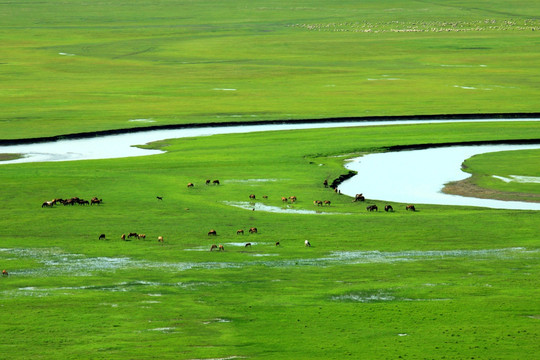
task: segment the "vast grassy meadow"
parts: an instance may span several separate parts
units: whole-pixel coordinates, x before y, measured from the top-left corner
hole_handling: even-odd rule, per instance
[[[538,111],[537,100],[540,96],[539,2],[530,0],[514,2],[502,1],[339,1],[327,2],[308,0],[288,4],[282,1],[140,1],[8,1],[0,3],[0,38],[2,46],[0,104],[0,139],[38,137],[99,130],[173,124],[342,117],[504,113],[529,113]]]
[[[344,162],[351,157],[401,146],[441,143],[540,139],[540,124],[525,122],[404,125],[255,133],[164,140],[141,147],[164,150],[164,154],[121,159],[0,165],[0,267],[10,273],[0,278],[0,359],[534,359],[540,351],[540,277],[538,212],[416,204],[417,212],[405,211],[405,204],[370,199],[359,203],[322,185],[345,173]],[[540,59],[540,4],[535,1],[299,1],[248,1],[7,1],[0,3],[0,79],[0,140],[16,140],[149,126],[356,117],[476,114],[538,114]],[[463,168],[473,176],[457,190],[509,200],[539,201],[539,149],[479,155],[465,161]],[[44,201],[77,196],[89,200],[95,196],[104,200],[101,205],[41,207]],[[367,212],[365,206],[392,204],[395,212]],[[144,233],[146,238],[121,240],[121,234]],[[317,207],[313,200],[330,200],[332,205]],[[220,185],[205,185],[206,179],[220,179]],[[224,246],[224,251],[209,251],[213,244]],[[299,198],[295,203],[281,201],[290,195]],[[17,155],[0,153],[0,162]],[[272,211],[258,211],[261,203]]]
[[[439,142],[539,138],[540,128],[534,121],[508,124],[483,123],[420,125],[292,131],[214,136],[161,141],[148,146],[165,150],[165,154],[125,159],[4,165],[0,167],[2,182],[0,221],[2,229],[0,263],[11,275],[1,278],[0,330],[4,335],[0,347],[3,358],[142,359],[160,358],[189,359],[271,358],[275,359],[352,358],[517,359],[534,357],[538,350],[539,302],[539,233],[537,212],[417,204],[417,212],[405,211],[405,204],[392,203],[395,213],[365,211],[368,204],[386,204],[371,198],[360,204],[321,185],[324,179],[334,179],[344,172],[343,161],[348,157],[392,146]],[[102,205],[40,207],[44,200],[74,196],[103,198]],[[319,214],[268,212],[235,207],[250,202],[249,194],[256,194],[255,201],[278,209],[319,210]],[[145,233],[146,239],[120,240],[120,234]],[[331,200],[331,206],[315,207],[314,199]],[[298,202],[284,204],[280,197],[297,196]],[[224,244],[224,252],[209,251],[212,244]],[[205,179],[220,179],[220,185],[205,185]],[[258,234],[248,234],[249,227],[257,227]],[[157,236],[164,236],[164,244],[158,244]],[[236,235],[237,229],[245,229],[245,235]],[[206,235],[213,228],[218,236]],[[540,194],[538,187],[527,191]],[[306,238],[313,246],[304,247]],[[97,239],[103,232],[107,240]]]

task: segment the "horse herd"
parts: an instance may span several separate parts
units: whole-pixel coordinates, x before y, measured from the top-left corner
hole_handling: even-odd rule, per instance
[[[207,179],[205,182],[205,185],[209,185],[211,184],[216,185],[220,185],[220,181],[218,179],[214,180]],[[188,188],[190,188],[194,187],[194,183],[190,182],[187,185]]]
[[[90,201],[77,197],[71,197],[73,198],[64,199],[60,198],[56,198],[50,201],[46,201],[42,203],[42,208],[47,207],[52,207],[57,204],[61,203],[65,206],[70,205],[92,205],[96,204],[99,205],[104,201],[101,199],[96,198],[98,197],[93,197]]]
[[[89,203],[89,202],[74,196],[73,198],[67,199],[55,199],[51,201],[44,202],[41,207],[52,206],[58,203],[61,203],[65,205],[72,205],[76,204],[85,205]],[[133,238],[140,239],[146,239],[146,234],[143,234],[135,232],[130,232],[127,236],[123,233],[120,237],[120,240],[127,241]],[[313,203],[317,206],[331,206],[331,200],[314,200]],[[295,203],[297,200],[297,196],[281,197],[281,198],[283,203]],[[361,202],[365,201],[365,198],[363,194],[356,194],[352,202],[362,201]],[[206,180],[205,185],[220,185],[220,180]],[[224,251],[223,245],[212,244],[210,251],[216,249],[219,251]],[[366,210],[370,212],[374,211],[378,211],[378,206],[373,204],[366,207]],[[92,197],[90,204],[101,204],[103,200],[96,197]],[[395,211],[391,205],[385,205],[384,209],[387,213]],[[217,232],[214,228],[207,232],[207,236],[217,236]],[[258,229],[256,227],[252,227],[248,230],[250,234],[254,234],[258,233]],[[416,211],[415,206],[413,205],[406,205],[406,211]],[[244,235],[244,229],[238,229],[236,232],[237,235]],[[106,234],[101,234],[98,239],[101,240],[106,240]],[[256,200],[256,195],[250,193],[249,198],[251,200]],[[163,243],[164,241],[163,236],[158,236],[158,242]],[[305,246],[310,247],[311,245],[307,239],[305,242]],[[194,187],[194,184],[190,182],[187,186],[189,188]],[[323,184],[326,187],[328,187],[328,183],[326,179]],[[252,243],[246,243],[244,247],[250,247]],[[157,200],[163,200],[163,197],[157,196]],[[275,243],[277,247],[280,245],[279,241]],[[265,195],[262,198],[266,199],[269,197]]]
[[[377,205],[370,205],[366,207],[366,210],[371,212],[374,211],[378,211],[378,209]],[[394,210],[392,206],[390,205],[385,205],[384,210],[387,212],[393,212]],[[406,205],[406,208],[404,208],[408,211],[416,211],[415,206],[413,205]]]

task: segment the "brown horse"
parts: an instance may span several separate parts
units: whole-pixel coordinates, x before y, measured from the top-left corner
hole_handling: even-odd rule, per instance
[[[296,202],[297,199],[296,196],[290,196],[289,199],[292,203]]]
[[[282,198],[282,202],[288,202],[288,198],[286,197],[282,197],[281,200]]]
[[[124,234],[121,235],[121,240],[125,240],[124,241],[126,240],[126,235]]]
[[[237,230],[236,234],[239,235],[244,235],[244,230],[242,229],[238,229],[240,230]]]
[[[409,210],[414,212],[415,210],[416,212],[415,206],[413,205],[407,205],[406,208],[406,210]]]
[[[188,189],[189,188],[194,187],[194,184],[190,182],[190,183],[187,184]]]
[[[146,238],[146,234],[138,234],[138,238],[141,239],[145,239]]]
[[[355,200],[354,198],[353,202],[362,201],[362,202],[365,201],[365,196],[364,198],[363,194],[356,194],[355,196]]]
[[[328,188],[328,181],[326,178],[323,183],[324,187],[327,188]]]
[[[2,272],[2,276],[8,276],[9,275],[7,271],[7,270],[4,269]]]
[[[374,211],[378,211],[378,209],[377,205],[371,205],[367,207],[366,206],[366,210],[371,212]]]
[[[208,236],[216,236],[217,234],[216,230],[212,229],[208,232]]]
[[[158,236],[158,242],[163,243],[164,241],[164,240],[163,236]]]
[[[138,239],[138,233],[134,232],[130,232],[132,233],[129,233],[127,237],[128,239],[133,237],[137,237]]]
[[[251,227],[249,230],[250,235],[251,234],[259,232],[257,231],[259,230],[255,227]]]
[[[323,202],[319,200],[315,200],[313,203],[318,206],[322,206],[323,204]]]
[[[330,206],[331,202],[332,201],[326,200],[322,203],[324,203],[324,205]]]
[[[214,251],[213,250],[218,248],[217,245],[213,244],[212,246],[211,244],[211,248],[210,251]]]
[[[394,211],[392,206],[390,205],[385,205],[384,211],[385,210],[386,212],[390,212],[388,211],[392,212]]]
[[[91,199],[90,205],[96,204],[99,205],[101,204],[103,200],[101,199],[100,199],[95,198]],[[87,201],[84,201],[80,202],[81,204],[85,203],[89,203]]]
[[[220,244],[218,248],[219,251],[224,251],[224,246]]]
[[[257,197],[253,194],[250,194],[249,197],[250,199],[254,199]]]

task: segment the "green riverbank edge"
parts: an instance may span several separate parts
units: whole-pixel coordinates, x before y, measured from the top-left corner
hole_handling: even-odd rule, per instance
[[[123,134],[157,130],[205,128],[210,127],[244,126],[255,125],[292,124],[319,123],[346,122],[379,121],[387,121],[390,123],[394,121],[419,120],[487,120],[491,119],[496,120],[506,119],[513,120],[523,119],[540,118],[540,112],[532,113],[500,113],[478,114],[454,114],[420,115],[392,116],[348,117],[339,117],[314,119],[280,120],[246,121],[218,122],[196,123],[169,125],[145,126],[104,130],[96,131],[65,134],[61,134],[53,136],[28,138],[4,139],[0,139],[0,145],[15,145],[57,141],[61,140],[89,138],[101,136]]]

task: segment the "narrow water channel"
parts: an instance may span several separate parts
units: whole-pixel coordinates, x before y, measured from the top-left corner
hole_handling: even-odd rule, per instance
[[[358,193],[364,193],[368,198],[399,202],[475,206],[496,208],[540,210],[540,204],[471,198],[445,194],[440,191],[447,182],[461,180],[469,176],[460,170],[462,162],[473,155],[485,152],[540,148],[540,145],[508,145],[440,148],[371,154],[360,158],[354,159],[345,166],[350,169],[358,171],[358,175],[341,184],[340,189],[343,194],[353,196]],[[18,145],[0,146],[0,153],[23,154],[23,158],[0,162],[0,165],[33,162],[66,161],[115,158],[160,154],[162,151],[141,149],[134,146],[166,139],[217,135],[224,134],[322,128],[395,125],[459,122],[483,122],[540,121],[540,119],[494,119],[472,120],[414,120],[341,122],[321,123],[250,125],[156,130],[88,138]]]

